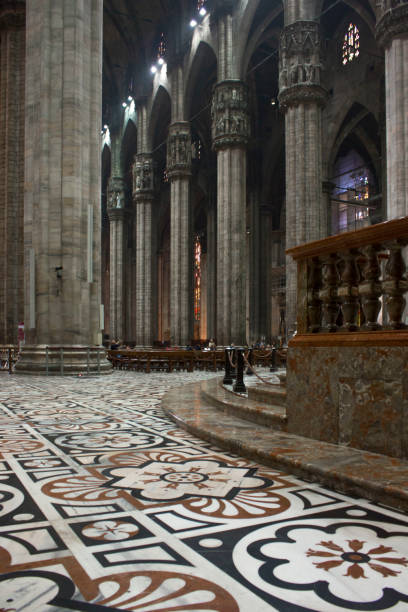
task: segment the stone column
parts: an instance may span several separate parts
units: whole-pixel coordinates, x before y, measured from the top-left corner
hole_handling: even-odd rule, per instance
[[[249,134],[248,101],[246,84],[239,80],[231,79],[217,83],[214,89],[212,104],[212,137],[214,149],[217,153],[217,334],[217,342],[223,346],[232,342],[237,345],[245,343],[246,314],[246,145]]]
[[[386,134],[387,164],[387,218],[390,219],[408,215],[408,70],[408,2],[404,0],[379,0],[378,5],[378,20],[376,33],[378,41],[385,49]]]
[[[191,135],[189,122],[183,121],[178,121],[170,124],[167,148],[167,169],[170,183],[171,195],[171,234],[170,257],[171,265],[170,288],[171,317],[170,328],[172,344],[184,346],[190,342],[191,319],[192,315],[190,307],[191,301],[192,269],[192,250],[190,224],[190,188],[191,166]]]
[[[260,221],[259,225],[258,248],[261,253],[259,263],[259,289],[258,297],[260,322],[254,340],[259,340],[261,335],[265,335],[268,342],[271,336],[272,296],[273,287],[271,282],[272,270],[276,263],[273,258],[275,254],[273,250],[275,246],[272,237],[272,207],[267,205],[260,205],[259,210]]]
[[[25,1],[4,2],[0,7],[0,344],[16,344],[18,323],[24,320],[23,245],[24,177],[24,107],[25,49]]]
[[[17,373],[42,373],[48,368],[49,373],[95,371],[108,372],[112,368],[106,360],[98,365],[95,347],[101,343],[100,320],[100,141],[101,111],[102,25],[103,0],[69,0],[26,0],[26,89],[24,237],[25,253],[25,307],[26,343],[16,369]],[[47,360],[46,346],[64,347],[64,362],[61,368],[61,353],[50,353]]]
[[[136,154],[133,169],[133,198],[135,210],[135,235],[136,257],[136,301],[135,305],[136,315],[136,344],[140,347],[152,346],[153,338],[153,316],[152,283],[153,269],[152,244],[152,212],[154,197],[154,183],[153,160],[152,155],[145,153]]]
[[[216,241],[216,197],[211,188],[210,197],[210,201],[207,216],[207,337],[216,339],[216,270],[217,264]]]
[[[124,229],[126,216],[124,182],[122,178],[118,177],[112,177],[109,182],[108,193],[107,211],[109,219],[110,243],[110,298],[109,302],[110,306],[110,337],[113,339],[124,339],[124,318],[125,314],[124,291],[124,275],[125,271],[124,260]]]
[[[281,33],[279,67],[279,100],[281,109],[285,112],[286,195],[286,248],[324,237],[327,230],[327,213],[322,194],[322,126],[321,109],[326,99],[326,94],[320,83],[321,60],[320,25],[315,21],[297,21],[285,27]],[[287,332],[290,336],[296,328],[296,266],[289,256],[286,262],[286,315]]]

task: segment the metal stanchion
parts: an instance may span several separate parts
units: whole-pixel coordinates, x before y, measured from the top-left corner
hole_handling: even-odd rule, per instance
[[[46,376],[50,375],[49,374],[49,359],[48,350],[48,346],[46,346]]]
[[[89,362],[90,356],[90,350],[88,346],[87,348],[87,373],[89,376],[90,366]]]
[[[60,348],[60,372],[62,376],[64,372],[64,352],[63,348]]]
[[[246,392],[246,387],[243,380],[244,372],[244,354],[243,356],[244,349],[240,347],[235,349],[237,363],[236,370],[236,381],[233,387],[233,391],[236,392],[242,393]]]
[[[236,374],[237,354],[235,346],[234,348],[231,348],[231,359],[233,362],[235,357],[235,366],[231,365],[231,376],[233,380],[236,380],[237,374]]]
[[[12,357],[12,348],[9,347],[8,350],[8,368],[9,374],[12,374],[12,364],[13,366]]]
[[[223,381],[223,384],[232,384],[233,380],[231,374],[230,354],[231,348],[226,346],[225,351],[225,373]]]
[[[97,352],[97,370],[99,376],[100,373],[100,350],[98,347]]]
[[[277,371],[276,358],[276,352],[277,352],[276,348],[272,348],[271,353],[271,361],[270,372],[274,372]]]

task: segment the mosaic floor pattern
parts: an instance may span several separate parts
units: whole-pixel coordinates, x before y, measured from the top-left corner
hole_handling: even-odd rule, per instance
[[[408,611],[408,517],[383,506],[343,495],[227,453],[176,428],[160,409],[160,397],[171,387],[214,375],[210,373],[151,373],[117,372],[105,378],[34,378],[0,375],[0,612],[29,612],[134,610],[141,612],[229,612],[369,610]]]

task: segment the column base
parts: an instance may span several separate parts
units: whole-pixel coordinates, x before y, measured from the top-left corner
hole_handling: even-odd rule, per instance
[[[64,376],[81,375],[86,375],[90,374],[95,375],[110,374],[112,371],[112,365],[107,359],[105,350],[100,347],[90,347],[78,345],[67,345],[63,346],[49,345],[24,345],[22,349],[14,370],[15,374]]]

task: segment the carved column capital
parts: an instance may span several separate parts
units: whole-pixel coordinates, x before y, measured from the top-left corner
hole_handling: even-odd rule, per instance
[[[167,143],[167,168],[169,179],[181,176],[191,176],[191,170],[192,151],[191,140],[191,131],[189,122],[181,121],[173,123],[169,127],[169,133]]]
[[[327,93],[321,85],[321,77],[322,61],[320,29],[319,23],[314,21],[298,21],[285,27],[281,33],[280,42],[279,71],[279,100],[281,108],[286,109],[301,103],[316,103],[323,106],[326,101]]]
[[[0,29],[19,29],[25,27],[25,0],[3,0],[0,7]]]
[[[242,81],[236,80],[227,80],[216,84],[213,92],[211,113],[212,117],[212,135],[213,147],[215,150],[236,145],[246,145],[249,138],[250,129],[248,107],[248,93],[247,86]]]
[[[110,178],[108,187],[107,206],[108,212],[112,209],[124,209],[125,205],[125,183],[122,177],[114,176]]]
[[[376,38],[379,44],[384,47],[390,44],[394,38],[400,35],[408,34],[408,2],[405,0],[378,0],[377,5],[377,9],[378,19],[376,29]]]
[[[154,175],[153,158],[151,154],[146,153],[135,154],[132,170],[133,178],[133,196],[134,200],[149,199],[153,199],[154,185]]]

